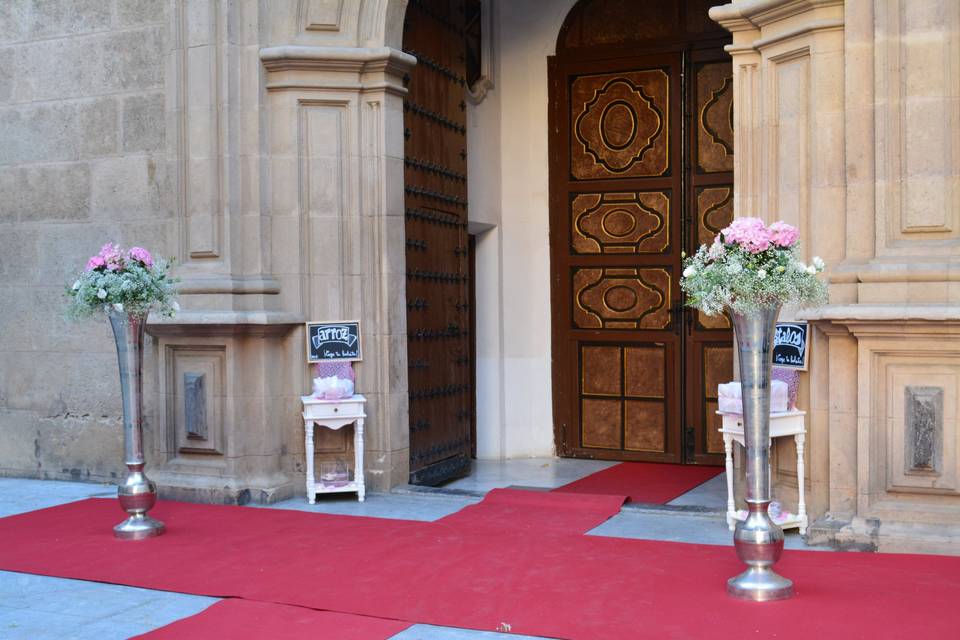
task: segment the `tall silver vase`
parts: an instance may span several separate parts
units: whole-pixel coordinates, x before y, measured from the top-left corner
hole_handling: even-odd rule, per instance
[[[783,530],[771,520],[767,511],[771,499],[770,486],[770,420],[772,352],[776,323],[780,310],[779,304],[743,316],[728,309],[728,314],[734,326],[738,346],[743,408],[744,436],[746,451],[746,499],[748,510],[746,519],[737,523],[733,537],[737,555],[748,567],[746,571],[728,580],[728,593],[737,598],[756,601],[765,601],[789,598],[793,595],[793,582],[773,572],[773,566],[782,554],[784,539]]]
[[[146,514],[156,503],[157,493],[155,484],[147,478],[144,472],[145,463],[143,449],[142,416],[142,371],[144,331],[147,319],[145,315],[130,314],[110,309],[108,314],[115,340],[118,358],[124,421],[124,450],[127,475],[118,488],[118,496],[121,507],[130,515],[127,519],[114,527],[114,536],[124,539],[141,539],[162,534],[166,525]]]

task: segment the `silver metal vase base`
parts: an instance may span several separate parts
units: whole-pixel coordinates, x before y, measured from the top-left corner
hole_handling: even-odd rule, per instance
[[[738,558],[749,567],[746,571],[728,580],[727,585],[728,594],[739,599],[755,601],[767,601],[791,598],[794,594],[792,581],[774,572],[772,568],[781,556],[784,543],[784,535],[782,529],[771,520],[767,512],[769,501],[748,503],[748,514],[745,520],[737,523],[734,535],[734,544]]]
[[[121,507],[131,516],[113,528],[115,537],[122,539],[137,540],[159,535],[165,532],[165,527],[164,523],[145,514],[155,505],[157,494],[156,485],[143,474],[143,464],[131,465],[126,479],[118,488],[118,499]]]

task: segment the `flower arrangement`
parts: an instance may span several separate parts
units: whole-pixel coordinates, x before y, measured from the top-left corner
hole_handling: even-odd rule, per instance
[[[88,260],[84,270],[72,285],[67,287],[67,294],[70,299],[70,314],[79,317],[86,316],[99,311],[115,311],[144,316],[153,310],[170,317],[180,308],[174,298],[176,280],[169,275],[169,261],[154,259],[148,250],[140,247],[132,247],[126,251],[112,243],[106,243],[99,252]]]
[[[748,217],[737,219],[717,235],[712,245],[701,245],[695,255],[686,259],[680,285],[688,296],[688,304],[710,315],[722,314],[726,307],[741,315],[763,307],[787,304],[798,304],[804,307],[818,306],[827,300],[827,286],[816,277],[826,266],[819,257],[814,257],[810,265],[803,263],[798,256],[799,233],[796,228],[781,221],[766,226],[761,219]]]

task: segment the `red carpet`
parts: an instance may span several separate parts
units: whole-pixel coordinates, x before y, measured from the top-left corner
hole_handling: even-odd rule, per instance
[[[955,637],[960,621],[960,558],[950,557],[787,551],[779,569],[796,581],[798,596],[793,600],[759,605],[731,600],[725,593],[725,580],[742,568],[730,547],[604,538],[502,524],[470,532],[469,521],[426,523],[240,507],[161,502],[154,511],[169,526],[167,535],[136,543],[114,540],[111,530],[119,511],[115,500],[94,499],[0,519],[0,565],[2,569],[217,596],[228,596],[374,617],[487,630],[509,623],[513,633],[583,640],[627,638],[834,638]]]
[[[516,533],[539,535],[554,533],[569,535],[586,533],[619,512],[626,496],[565,494],[507,489],[494,489],[487,494],[483,501],[440,519],[436,522],[450,527],[462,534],[497,534],[506,530]]]
[[[134,638],[144,640],[175,640],[225,638],[232,640],[302,640],[306,638],[349,640],[385,640],[409,627],[409,623],[269,603],[234,599],[228,599],[216,603],[198,614],[175,622]]]
[[[724,472],[723,467],[650,463],[624,462],[595,473],[581,479],[555,489],[559,492],[627,496],[632,503],[665,504]]]

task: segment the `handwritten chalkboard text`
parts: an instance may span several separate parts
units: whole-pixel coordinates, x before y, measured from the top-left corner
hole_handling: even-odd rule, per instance
[[[773,351],[773,365],[806,370],[808,323],[777,323]]]
[[[333,323],[307,323],[308,351],[308,362],[331,361],[356,361],[361,360],[360,327],[358,322],[337,322]]]

